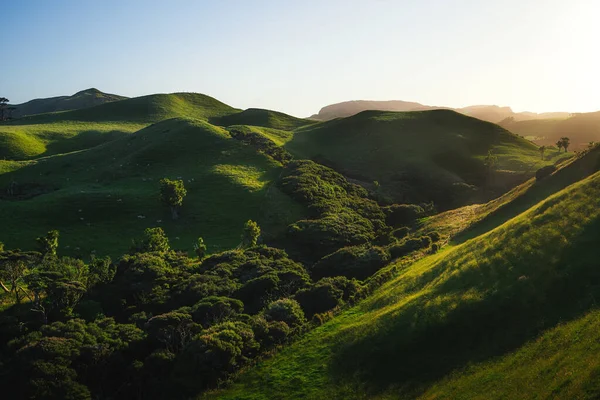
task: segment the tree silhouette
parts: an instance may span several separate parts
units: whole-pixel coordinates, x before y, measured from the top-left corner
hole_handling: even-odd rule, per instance
[[[557,147],[559,151],[560,151],[563,146],[563,144],[562,139],[561,139],[557,141],[556,144]]]
[[[4,121],[6,119],[6,115],[5,111],[7,107],[9,101],[8,99],[4,97],[0,97],[0,121]]]
[[[178,219],[179,214],[178,213],[179,208],[182,206],[183,200],[187,193],[182,180],[170,180],[165,178],[160,181],[160,198],[163,204],[170,207],[173,221],[174,220]]]
[[[539,149],[541,155],[541,159],[544,160],[544,156],[546,148],[546,146],[540,146]]]
[[[560,140],[561,144],[562,142],[562,146],[565,150],[565,154],[568,150],[568,148],[570,144],[570,139],[567,137],[562,137]]]

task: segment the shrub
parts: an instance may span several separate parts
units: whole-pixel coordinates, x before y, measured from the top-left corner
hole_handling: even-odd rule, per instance
[[[295,299],[299,302],[307,317],[310,318],[315,314],[324,312],[332,309],[338,306],[342,301],[343,291],[338,288],[331,282],[324,281],[320,281],[312,287],[300,291],[295,295]]]
[[[390,254],[393,259],[399,258],[405,256],[414,251],[421,249],[426,248],[430,246],[432,242],[430,236],[423,236],[418,238],[410,238],[396,245],[392,245],[389,249]]]
[[[391,226],[401,226],[412,225],[416,220],[424,215],[424,210],[421,206],[410,204],[395,204],[390,206],[384,207],[383,210],[386,216],[386,223]]]
[[[441,235],[436,231],[432,231],[434,232],[430,232],[426,235],[431,239],[432,242],[439,242],[441,239]]]
[[[281,299],[274,302],[270,303],[264,313],[267,321],[278,321],[285,322],[288,326],[293,327],[299,326],[305,322],[305,315],[300,305],[296,300],[290,299]]]
[[[215,296],[211,296],[203,299],[192,307],[190,311],[194,321],[199,323],[206,327],[216,322],[220,322],[243,312],[244,304],[239,300],[226,297]]]
[[[393,237],[397,238],[398,239],[402,239],[409,235],[410,231],[410,228],[406,227],[402,227],[397,229],[392,232]]]
[[[345,247],[321,259],[313,266],[312,271],[315,278],[342,276],[349,278],[364,279],[368,277],[387,264],[390,260],[390,255],[386,249],[377,246],[363,245],[361,246]]]
[[[549,176],[557,170],[556,166],[552,165],[547,166],[543,167],[536,171],[536,180],[541,180]]]
[[[440,248],[439,244],[437,243],[433,243],[431,247],[431,252],[432,254],[438,252]]]

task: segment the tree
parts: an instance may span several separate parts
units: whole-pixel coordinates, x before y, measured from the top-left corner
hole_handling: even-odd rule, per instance
[[[560,151],[563,146],[562,139],[561,139],[557,141],[556,144],[557,147],[559,151]]]
[[[565,154],[568,150],[568,148],[570,144],[570,139],[567,137],[562,137],[560,140],[561,144],[565,151]]]
[[[36,240],[39,250],[44,257],[56,257],[57,253],[59,234],[59,230],[52,230],[47,233],[46,236],[38,237]]]
[[[544,160],[544,156],[546,148],[546,146],[540,146],[539,149],[541,155],[541,159]]]
[[[162,203],[170,208],[173,220],[178,219],[178,212],[180,207],[182,206],[183,200],[187,193],[182,180],[170,180],[165,178],[160,181],[160,199]]]
[[[199,237],[194,245],[194,250],[198,258],[201,259],[205,256],[207,248],[202,237]]]
[[[7,107],[9,101],[8,99],[4,97],[0,97],[0,121],[4,121],[6,119],[6,115],[5,110]]]
[[[149,228],[145,229],[143,238],[140,241],[134,240],[133,249],[131,250],[138,252],[154,252],[165,253],[169,251],[170,249],[169,241],[163,229],[159,227]]]
[[[249,219],[245,224],[242,236],[242,241],[240,245],[241,248],[247,248],[252,247],[257,245],[259,237],[261,232],[260,228],[257,223]]]

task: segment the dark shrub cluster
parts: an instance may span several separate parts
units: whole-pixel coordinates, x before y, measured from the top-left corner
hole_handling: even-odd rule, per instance
[[[324,277],[343,276],[348,278],[365,279],[373,274],[381,268],[389,263],[390,259],[390,254],[385,248],[376,246],[365,245],[360,246],[344,247],[325,257],[320,260],[312,267],[311,272],[316,279]]]
[[[395,204],[382,208],[386,216],[386,223],[392,227],[405,226],[410,226],[418,219],[425,216],[425,211],[422,206],[411,204]]]
[[[551,165],[543,167],[536,171],[536,180],[541,180],[549,176],[557,170],[557,167],[553,165]]]
[[[232,137],[256,148],[259,152],[263,153],[285,165],[292,160],[292,155],[283,148],[284,147],[279,146],[271,140],[257,133],[250,130],[232,129],[229,132]]]
[[[431,238],[428,236],[424,236],[417,238],[409,238],[399,243],[393,245],[389,247],[389,252],[392,258],[393,259],[400,258],[405,256],[417,250],[425,249],[431,246],[432,242]]]

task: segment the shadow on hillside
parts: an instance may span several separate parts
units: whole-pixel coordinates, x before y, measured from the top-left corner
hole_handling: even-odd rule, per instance
[[[360,385],[370,396],[389,391],[409,397],[415,396],[435,381],[470,364],[486,361],[516,349],[545,330],[578,317],[597,306],[596,299],[600,299],[600,249],[595,245],[600,239],[600,219],[596,219],[585,228],[578,237],[573,238],[571,246],[560,254],[549,254],[536,263],[536,255],[516,252],[508,257],[508,263],[488,258],[485,267],[464,269],[439,284],[430,292],[410,302],[398,312],[381,316],[376,328],[363,337],[337,349],[329,372],[334,380],[343,385]],[[456,268],[443,262],[433,270],[410,283],[407,291],[418,290],[430,285],[444,273]]]
[[[52,155],[68,153],[75,151],[89,149],[104,144],[108,142],[122,138],[131,134],[123,131],[115,130],[105,132],[94,130],[87,130],[89,131],[84,131],[70,138],[57,141],[47,145],[45,152],[39,156],[43,157]]]
[[[483,219],[474,224],[470,228],[453,238],[451,242],[456,245],[479,236],[490,231],[529,209],[541,201],[575,183],[593,174],[599,170],[600,164],[600,147],[579,160],[575,160],[572,164],[559,170],[553,175],[541,181],[537,181],[523,194],[492,212]]]

